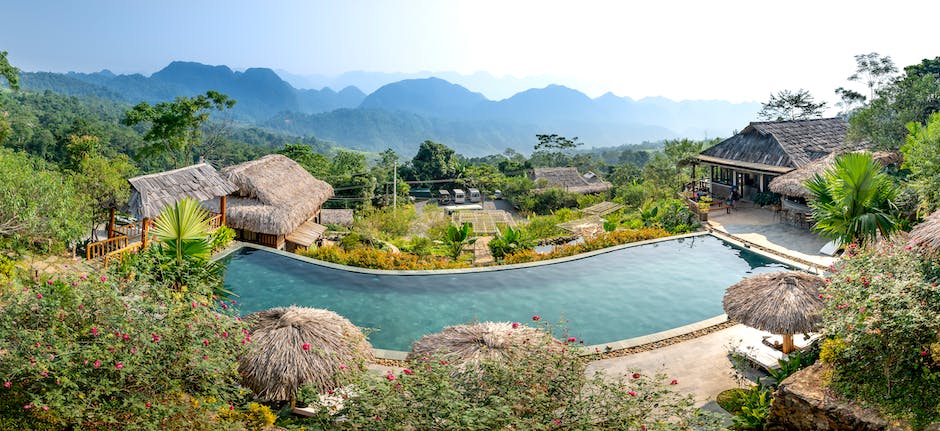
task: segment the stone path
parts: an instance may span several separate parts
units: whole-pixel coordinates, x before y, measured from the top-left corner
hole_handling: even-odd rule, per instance
[[[490,236],[484,236],[478,238],[473,245],[474,259],[474,266],[484,266],[491,265],[495,262],[488,246],[489,242],[494,238]]]

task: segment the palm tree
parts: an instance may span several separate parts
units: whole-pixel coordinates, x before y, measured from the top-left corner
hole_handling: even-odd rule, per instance
[[[873,242],[879,236],[888,237],[900,228],[896,218],[897,208],[894,201],[898,193],[897,187],[889,176],[882,172],[880,165],[868,153],[848,153],[837,156],[833,167],[807,181],[806,185],[815,197],[810,203],[813,213],[812,217],[816,222],[814,230],[829,238],[841,240],[844,244]]]
[[[199,202],[194,199],[186,198],[173,205],[166,207],[155,220],[154,234],[161,243],[161,247],[166,254],[174,257],[179,264],[186,258],[196,258],[202,260],[206,260],[210,257],[212,248],[209,238],[208,212],[200,206]]]
[[[452,224],[443,232],[443,242],[451,257],[456,260],[460,255],[464,247],[469,244],[473,244],[476,240],[476,238],[472,238],[473,233],[471,225],[465,222],[459,227]]]

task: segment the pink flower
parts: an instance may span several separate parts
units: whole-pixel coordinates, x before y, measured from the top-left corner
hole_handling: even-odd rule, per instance
[[[97,327],[93,327],[91,330],[93,336],[97,337],[98,335],[98,329]]]
[[[203,343],[206,348],[209,344],[209,340],[205,339],[204,341],[203,339]]]
[[[146,408],[151,408],[152,404],[150,402],[146,402],[145,405]]]
[[[29,410],[28,409],[32,408],[32,405],[31,404],[27,404],[23,406],[23,409]]]
[[[85,280],[87,279],[87,275],[86,274],[82,274],[80,277],[81,280]]]
[[[41,300],[42,298],[43,300],[43,295],[40,293],[37,294],[37,299]]]
[[[532,317],[532,320],[534,321],[538,321],[542,318],[538,315],[536,315]]]
[[[3,385],[6,388],[10,388],[12,386],[12,382],[10,381],[5,381]]]
[[[515,329],[516,329],[521,325],[517,322],[513,322],[512,324],[512,328]]]
[[[77,282],[72,282],[72,286],[75,287],[76,287],[80,284]]]
[[[569,342],[575,342],[576,340],[576,338],[574,337],[570,337],[566,340]]]
[[[159,342],[161,338],[157,335],[154,333],[151,334],[152,338],[152,342],[157,343],[155,342]]]
[[[197,306],[197,302],[194,301],[194,302],[191,303],[192,308],[196,308],[198,305]]]
[[[348,367],[344,364],[342,364],[338,367],[342,370],[348,369],[346,368]]]
[[[43,405],[42,410],[47,411],[49,410],[49,407],[48,406],[44,406]]]
[[[96,360],[93,364],[94,368],[96,368],[100,367],[101,363],[100,360]]]
[[[136,354],[137,351],[136,348],[131,348],[130,353],[132,354]]]
[[[678,383],[677,379],[673,379],[670,383],[672,385],[677,385]]]
[[[631,397],[635,397],[636,395],[637,394],[633,391],[628,391],[628,393]]]
[[[923,351],[922,352],[921,350],[920,355],[923,357],[927,356],[928,352],[925,350]]]
[[[115,367],[120,370],[121,369],[124,367],[122,363],[121,362],[117,362],[119,363],[116,363]]]
[[[229,410],[233,410],[235,409],[233,404],[230,404],[229,409]]]
[[[308,343],[304,343],[302,346],[302,349],[305,351],[309,351],[311,347],[312,346]]]
[[[102,275],[100,278],[101,281],[104,282],[108,280],[107,276]]]
[[[389,374],[386,375],[386,379],[390,381],[394,381],[395,380],[395,376],[389,373]]]
[[[77,308],[79,309],[83,309],[84,307],[84,305],[83,304],[79,304]]]
[[[558,419],[553,419],[553,423],[556,425],[561,425],[562,422]]]
[[[48,279],[50,280],[47,280],[47,284],[51,285],[53,284],[53,280],[52,279]]]
[[[403,368],[403,373],[407,375],[412,375],[414,374],[413,371],[407,368],[405,368],[404,370]]]

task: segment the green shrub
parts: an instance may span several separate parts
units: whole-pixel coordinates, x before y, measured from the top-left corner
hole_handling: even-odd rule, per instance
[[[215,300],[203,289],[194,286],[185,293],[137,280],[117,279],[112,275],[86,277],[59,276],[48,280],[22,282],[21,287],[0,293],[3,311],[0,322],[0,380],[5,383],[0,398],[22,402],[18,410],[4,411],[3,416],[21,416],[31,423],[57,425],[82,429],[120,428],[133,429],[212,429],[212,411],[233,404],[240,404],[246,393],[239,385],[235,359],[248,341],[247,326],[236,317],[231,305]]]
[[[488,246],[494,258],[500,259],[509,254],[532,247],[531,240],[528,239],[527,234],[522,228],[515,229],[511,226],[507,226],[497,233],[496,237],[489,242]]]
[[[758,192],[753,199],[753,203],[762,207],[770,205],[781,205],[781,197],[779,194],[771,192]]]
[[[361,232],[370,237],[390,240],[404,236],[409,233],[412,223],[417,219],[417,215],[413,205],[404,205],[397,208],[388,207],[380,209],[375,209],[366,212],[356,219],[353,225],[353,230]]]
[[[299,253],[302,255],[317,259],[340,264],[375,269],[402,270],[420,270],[464,268],[470,266],[465,262],[455,261],[445,258],[434,256],[419,256],[409,253],[397,253],[365,247],[348,250],[334,246],[323,246]]]
[[[212,251],[219,251],[225,249],[234,239],[236,235],[235,230],[226,226],[220,226],[212,235]]]
[[[644,228],[642,229],[618,230],[599,234],[592,238],[587,239],[582,243],[560,247],[556,247],[551,253],[539,254],[532,250],[525,250],[505,256],[503,260],[506,264],[531,262],[571,256],[618,245],[670,236],[670,233],[660,228]]]
[[[758,383],[757,385],[750,388],[739,393],[739,398],[733,403],[740,408],[734,415],[732,419],[734,429],[739,430],[763,430],[770,411],[771,399],[770,389]]]
[[[889,415],[909,420],[917,427],[940,420],[940,357],[931,346],[938,342],[940,331],[940,288],[927,270],[930,257],[923,257],[909,247],[888,243],[860,250],[854,244],[850,245],[843,258],[832,270],[824,295],[826,306],[823,313],[824,333],[832,339],[824,344],[821,355],[822,359],[833,366],[831,386],[835,391],[851,399],[857,399],[878,406]]]

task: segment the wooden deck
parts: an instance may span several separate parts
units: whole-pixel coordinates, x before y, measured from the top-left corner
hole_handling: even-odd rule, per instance
[[[623,205],[608,201],[600,203],[581,210],[582,212],[590,215],[603,216],[617,211],[623,208]]]

